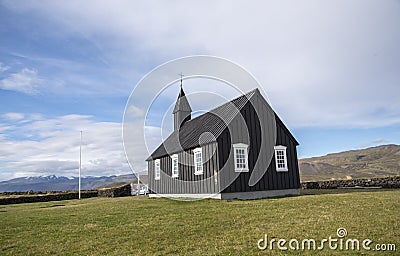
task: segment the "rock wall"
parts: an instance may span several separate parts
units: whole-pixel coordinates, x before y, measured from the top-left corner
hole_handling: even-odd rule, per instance
[[[27,192],[6,192],[0,193],[0,205],[11,204],[30,203],[37,202],[60,201],[65,200],[78,199],[78,191],[48,192],[37,192],[29,191]],[[85,191],[81,191],[81,198],[100,197],[114,197],[131,196],[131,184],[127,184],[122,186],[112,188],[108,188],[96,190]]]
[[[78,191],[73,191],[71,192],[61,192],[44,194],[43,192],[38,193],[34,194],[30,193],[15,195],[17,194],[6,193],[2,193],[3,197],[0,197],[0,205],[11,204],[28,203],[37,202],[60,201],[65,200],[78,199]],[[97,197],[97,191],[81,191],[81,198]]]
[[[400,188],[400,176],[395,176],[393,177],[376,178],[366,179],[342,180],[333,180],[325,181],[311,182],[307,182],[301,183],[301,189],[336,189],[342,187],[370,187],[393,188]]]
[[[131,196],[131,189],[132,189],[130,184],[127,184],[122,186],[111,188],[107,188],[99,189],[98,192],[98,196],[101,197],[116,197]]]

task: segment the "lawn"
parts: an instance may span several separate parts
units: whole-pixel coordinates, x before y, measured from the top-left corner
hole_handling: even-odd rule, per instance
[[[150,199],[146,197],[102,198],[0,206],[0,255],[167,255],[243,255],[290,254],[322,255],[343,254],[352,255],[356,254],[393,255],[400,253],[400,190],[336,190],[316,191],[303,191],[303,196],[246,201],[230,201],[206,200],[187,202],[164,199]],[[322,251],[307,250],[301,251],[290,250],[284,251],[278,249],[275,242],[274,249],[259,250],[256,243],[267,234],[269,239],[296,239],[300,242],[304,239],[315,239],[317,242],[330,237],[337,238],[336,230],[342,227],[348,231],[346,238],[362,240],[372,239],[371,251],[367,251],[361,248],[360,251],[330,250],[327,244]],[[376,243],[396,245],[396,252],[372,251]]]

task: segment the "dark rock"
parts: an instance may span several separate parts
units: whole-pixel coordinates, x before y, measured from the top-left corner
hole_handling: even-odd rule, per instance
[[[129,184],[127,184],[122,186],[111,188],[107,188],[99,189],[98,192],[98,196],[101,197],[116,197],[131,196],[131,185]]]
[[[400,188],[400,176],[393,176],[391,177],[375,178],[369,179],[365,179],[343,180],[331,180],[327,181],[307,182],[301,183],[301,189],[335,189],[341,187],[370,187],[393,188]]]
[[[12,196],[8,197],[0,198],[0,205],[11,204],[28,203],[37,202],[60,201],[65,200],[78,199],[78,191],[73,191],[69,192],[63,192],[44,194],[29,194],[18,196]],[[84,198],[97,197],[97,191],[82,191],[81,194],[81,198]]]

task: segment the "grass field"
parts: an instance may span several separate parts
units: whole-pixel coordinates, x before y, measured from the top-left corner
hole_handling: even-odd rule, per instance
[[[400,190],[336,190],[316,191],[303,191],[303,196],[246,201],[231,201],[206,200],[191,202],[176,201],[165,199],[150,199],[146,197],[100,198],[52,202],[0,206],[0,255],[169,255],[242,255],[290,254],[322,255],[343,254],[352,255],[356,254],[393,255],[400,253]],[[269,238],[297,239],[301,243],[302,239],[311,238],[317,241],[331,237],[337,238],[336,230],[341,227],[346,228],[348,234],[345,238],[357,239],[361,241],[367,238],[373,240],[371,247],[377,244],[396,244],[396,252],[368,251],[362,249],[358,251],[333,251],[326,245],[324,250],[320,251],[307,250],[303,251],[282,251],[277,249],[260,251],[257,247],[257,241],[267,234]]]

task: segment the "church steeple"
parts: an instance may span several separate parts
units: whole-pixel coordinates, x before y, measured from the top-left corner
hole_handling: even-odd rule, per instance
[[[183,90],[182,85],[182,77],[181,79],[181,85],[180,92],[177,99],[173,112],[174,118],[174,130],[179,130],[180,127],[187,121],[191,119],[191,114],[192,110]]]

